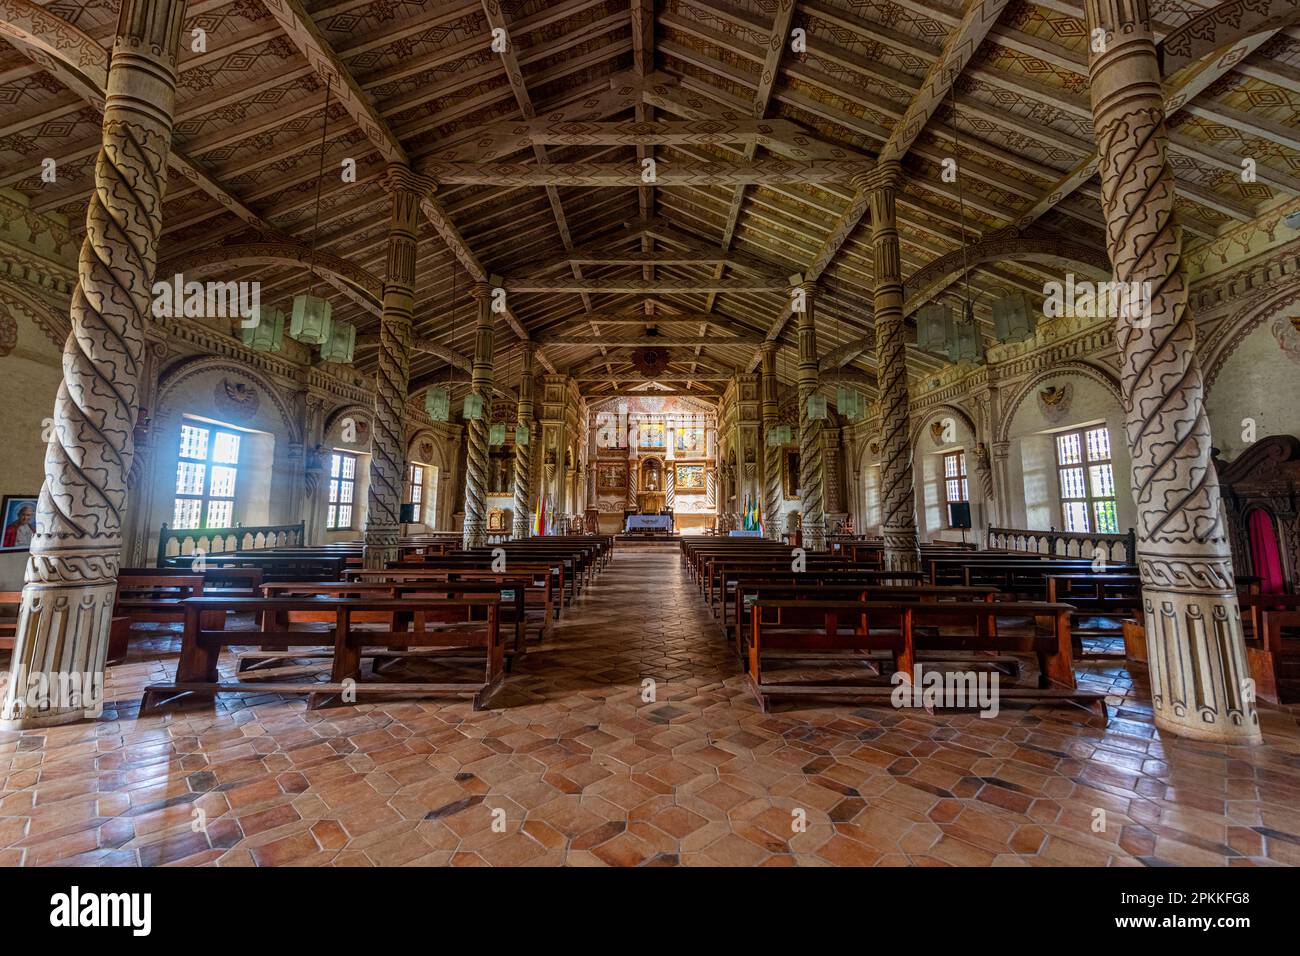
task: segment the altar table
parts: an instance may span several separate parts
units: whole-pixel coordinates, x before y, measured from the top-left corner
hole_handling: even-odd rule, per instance
[[[627,516],[625,531],[630,533],[636,531],[661,531],[667,534],[671,534],[673,530],[673,515],[666,515],[635,514]]]

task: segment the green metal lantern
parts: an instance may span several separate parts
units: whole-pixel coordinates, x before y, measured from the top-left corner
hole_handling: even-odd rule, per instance
[[[482,397],[472,392],[465,397],[462,410],[462,415],[465,420],[482,420],[484,416],[484,403]]]
[[[767,430],[767,445],[775,447],[780,447],[792,442],[793,434],[791,426],[787,424],[783,424],[774,426]]]
[[[994,300],[992,305],[995,333],[998,342],[1019,342],[1033,337],[1036,330],[1036,311],[1027,294],[1020,292],[1004,295]]]
[[[841,416],[854,421],[862,419],[864,411],[864,405],[861,395],[854,389],[841,385],[837,389],[836,407]]]
[[[282,351],[283,343],[285,318],[283,310],[275,307],[259,309],[251,316],[253,324],[241,326],[241,334],[244,345],[261,352],[276,353]]]
[[[816,393],[809,396],[807,403],[807,417],[811,420],[826,420],[828,417],[828,408],[826,396]]]
[[[521,425],[516,426],[515,433],[515,439],[516,445],[523,446],[528,446],[530,439],[530,428],[526,425]]]
[[[965,308],[964,320],[956,325],[956,351],[955,360],[979,364],[984,363],[985,355],[982,339],[975,318],[972,306],[968,301]]]
[[[953,322],[951,310],[948,306],[938,303],[932,303],[922,307],[917,316],[917,335],[916,346],[919,350],[934,354],[945,354],[949,347]]]
[[[290,330],[291,337],[300,342],[310,345],[322,345],[328,340],[332,323],[332,307],[328,300],[312,295],[299,295],[294,298]]]
[[[441,387],[431,387],[426,392],[425,404],[426,412],[433,421],[450,421],[450,393],[448,389]]]
[[[331,323],[329,336],[321,346],[321,360],[326,361],[347,364],[352,364],[354,352],[356,335],[356,327],[350,323],[340,321]]]
[[[506,438],[506,427],[504,423],[493,423],[489,429],[489,444],[493,446],[504,445]]]

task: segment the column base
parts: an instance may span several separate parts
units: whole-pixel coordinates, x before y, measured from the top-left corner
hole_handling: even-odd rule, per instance
[[[892,571],[919,571],[921,567],[918,538],[914,528],[893,529],[883,529],[884,551],[884,569]]]
[[[0,712],[0,726],[10,731],[52,726],[98,718],[102,714],[105,683],[105,667],[117,582],[102,582],[80,585],[30,583],[25,587],[7,684]]]
[[[1143,584],[1145,620],[1154,723],[1162,732],[1198,740],[1248,745],[1262,742],[1254,691],[1244,649],[1239,609],[1235,592],[1182,592]]]
[[[368,570],[384,570],[390,562],[398,560],[398,545],[399,535],[398,528],[367,528],[365,532],[363,555],[363,565]]]
[[[464,547],[468,549],[485,547],[487,543],[486,521],[480,518],[472,519],[466,516],[463,537]]]

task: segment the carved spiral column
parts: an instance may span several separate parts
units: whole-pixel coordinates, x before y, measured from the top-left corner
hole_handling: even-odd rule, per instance
[[[103,673],[122,544],[122,521],[127,502],[127,479],[131,467],[145,342],[172,131],[177,54],[184,4],[175,0],[123,0],[108,76],[100,146],[70,313],[72,329],[63,352],[64,377],[57,393],[33,540],[0,722],[7,730],[56,724],[97,716],[102,707]],[[58,694],[71,674],[90,675],[85,694]]]
[[[909,401],[903,316],[904,298],[895,202],[901,168],[895,160],[880,164],[858,187],[870,188],[875,279],[874,312],[881,437],[881,502],[885,568],[891,570],[916,570],[920,566],[910,434]]]
[[[1199,364],[1179,225],[1175,219],[1175,181],[1169,164],[1160,74],[1146,0],[1086,0],[1088,29],[1103,28],[1106,41],[1090,54],[1090,87],[1109,254],[1119,283],[1150,283],[1150,316],[1120,315],[1116,328],[1124,393],[1128,400],[1127,427],[1137,519],[1137,551],[1143,591],[1155,723],[1161,730],[1199,739],[1252,744],[1262,739],[1253,697],[1243,685],[1248,676],[1229,542],[1224,528]]]
[[[372,441],[367,515],[364,536],[364,561],[366,568],[381,569],[396,558],[405,473],[406,411],[411,350],[417,241],[416,237],[420,200],[433,191],[432,183],[411,173],[405,166],[389,165],[384,182],[392,204],[387,244],[387,262],[383,292],[377,374],[375,385],[375,424]]]
[[[798,314],[799,363],[798,367],[800,474],[803,543],[805,548],[819,551],[825,547],[824,490],[824,474],[822,434],[822,421],[808,417],[808,400],[818,391],[818,361],[816,352],[815,315],[816,286],[807,282],[802,288],[804,293],[804,310]]]
[[[515,441],[513,537],[517,539],[528,538],[530,533],[531,445],[522,445]],[[536,349],[535,343],[525,341],[521,346],[522,363],[519,399],[517,406],[517,425],[529,428],[531,433],[534,405],[533,362]]]
[[[467,549],[486,545],[486,508],[489,424],[492,395],[493,324],[491,306],[491,289],[488,283],[475,283],[472,292],[478,304],[475,346],[473,359],[471,391],[482,398],[483,408],[481,418],[466,420],[467,448],[464,523],[464,544]]]
[[[760,347],[761,360],[762,418],[763,423],[764,503],[767,537],[778,542],[783,538],[780,518],[783,493],[781,472],[783,447],[769,443],[769,434],[777,426],[779,413],[776,361],[777,343],[765,341]]]

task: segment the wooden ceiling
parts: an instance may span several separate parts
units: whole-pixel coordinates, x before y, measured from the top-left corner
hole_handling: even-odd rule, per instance
[[[779,339],[778,376],[793,382],[796,360],[785,285],[793,274],[819,279],[818,345],[873,395],[870,224],[843,169],[868,168],[882,151],[904,161],[899,220],[905,278],[960,247],[1017,226],[1045,240],[1067,239],[1105,262],[1087,86],[1087,37],[1080,0],[942,2],[938,0],[525,0],[191,0],[184,34],[205,30],[207,50],[182,53],[172,165],[159,266],[201,256],[186,278],[261,279],[263,301],[286,302],[309,282],[301,263],[232,262],[212,247],[261,242],[288,249],[313,237],[326,76],[331,77],[317,248],[382,282],[388,206],[378,180],[387,160],[401,159],[443,181],[425,209],[418,258],[417,332],[427,347],[413,356],[412,389],[455,376],[447,358],[473,351],[473,279],[505,276],[511,313],[497,328],[496,380],[508,389],[518,382],[520,336],[539,340],[542,367],[579,375],[584,394],[610,394],[631,386],[630,350],[651,325],[670,346],[669,387],[707,397],[728,375],[757,366],[757,342]],[[1203,57],[1166,80],[1180,215],[1190,244],[1202,243],[1300,190],[1300,29],[1284,28],[1255,36],[1248,56],[1228,65]],[[0,42],[0,186],[25,196],[35,210],[82,228],[99,134],[99,114],[86,92],[26,41]],[[1048,262],[991,260],[971,269],[970,286],[988,335],[990,299],[1010,289],[1037,294],[1060,267]],[[108,49],[116,22],[116,0],[38,4]],[[335,281],[334,315],[375,333],[379,310],[361,282]],[[1201,13],[1210,0],[1152,0],[1161,39]],[[944,52],[964,65],[952,84],[935,64]],[[931,374],[941,363],[912,351],[912,373]],[[663,178],[649,186],[637,174],[653,158]],[[944,182],[943,161],[951,156],[962,170],[958,182]],[[43,157],[59,161],[55,184],[41,179]],[[1256,181],[1242,182],[1243,157],[1256,161]],[[494,28],[509,38],[503,53],[491,49]],[[361,371],[373,369],[374,350],[357,353]],[[339,175],[345,160],[356,161],[355,183]],[[949,279],[936,287],[946,296],[965,293]],[[798,29],[807,48],[791,50]]]

